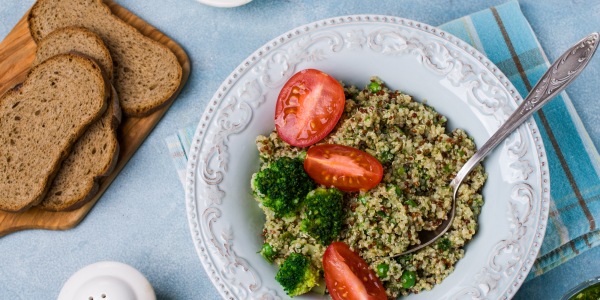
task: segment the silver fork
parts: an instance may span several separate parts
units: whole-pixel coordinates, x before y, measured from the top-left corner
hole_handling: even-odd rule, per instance
[[[481,148],[464,164],[450,184],[453,190],[453,198],[452,207],[447,218],[433,231],[422,231],[418,233],[421,244],[409,246],[405,252],[390,257],[396,257],[410,253],[426,247],[434,242],[450,229],[455,213],[456,199],[459,187],[466,177],[481,160],[535,112],[564,90],[585,68],[597,49],[600,36],[597,31],[582,39],[560,56],[558,60],[554,62],[533,88],[531,93],[525,98],[515,111]]]

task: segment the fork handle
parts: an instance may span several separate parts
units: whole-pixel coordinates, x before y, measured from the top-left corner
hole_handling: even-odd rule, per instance
[[[483,158],[525,121],[534,113],[565,89],[585,68],[597,49],[600,36],[599,32],[595,32],[590,34],[578,42],[556,60],[544,74],[529,94],[517,108],[492,136],[465,164],[459,171],[450,184],[455,193],[463,180]]]

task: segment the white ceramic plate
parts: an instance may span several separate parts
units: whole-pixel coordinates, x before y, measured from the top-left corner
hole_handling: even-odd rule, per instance
[[[321,70],[346,83],[362,87],[376,74],[392,89],[402,90],[419,101],[425,100],[449,120],[447,129],[464,128],[480,147],[511,113],[522,99],[510,82],[494,64],[465,42],[435,27],[398,17],[370,15],[356,15],[328,19],[301,26],[278,37],[256,51],[237,68],[223,83],[210,101],[197,128],[192,144],[187,167],[186,208],[191,234],[200,259],[211,281],[225,299],[267,299],[288,298],[274,278],[277,271],[276,265],[269,265],[257,252],[261,246],[264,215],[251,195],[250,177],[259,167],[258,152],[255,145],[256,135],[270,133],[274,127],[274,107],[280,89],[290,76],[301,69],[314,68]],[[511,299],[526,278],[541,246],[547,223],[550,185],[544,146],[535,119],[531,118],[485,159],[484,166],[489,175],[483,190],[485,204],[479,217],[480,227],[473,240],[467,244],[465,257],[456,264],[455,271],[431,291],[410,295],[410,299]],[[316,299],[324,297],[310,293],[300,299]]]

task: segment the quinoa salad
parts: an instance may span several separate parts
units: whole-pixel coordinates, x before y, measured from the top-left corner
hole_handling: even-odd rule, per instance
[[[309,148],[320,144],[334,144],[352,147],[365,152],[378,160],[384,168],[381,183],[366,191],[348,192],[335,190],[340,199],[339,222],[330,225],[338,229],[334,237],[324,238],[325,234],[317,235],[306,229],[315,220],[311,219],[311,202],[299,207],[297,212],[283,216],[264,204],[264,196],[256,182],[258,173],[253,176],[251,184],[254,196],[266,216],[262,237],[264,245],[260,252],[267,260],[281,266],[294,252],[310,258],[310,265],[322,277],[313,279],[321,284],[321,291],[325,291],[323,276],[323,254],[332,241],[344,242],[366,262],[381,280],[389,299],[430,290],[453,272],[455,263],[465,255],[464,245],[472,239],[478,228],[477,218],[484,203],[481,193],[487,175],[481,165],[477,165],[465,179],[458,190],[455,217],[449,230],[433,244],[410,254],[394,258],[388,257],[403,252],[411,245],[420,244],[418,233],[423,230],[434,230],[445,220],[452,205],[452,189],[449,184],[463,165],[476,151],[475,142],[461,129],[446,131],[446,117],[437,113],[433,107],[397,90],[389,90],[378,77],[371,77],[371,82],[362,90],[342,84],[346,101],[343,113],[333,130],[324,138],[312,146],[303,148],[289,145],[281,139],[276,131],[255,138],[260,155],[261,172],[278,161],[287,168],[303,161]],[[330,187],[320,185],[298,171],[293,178],[299,178],[302,189],[310,190],[309,198]]]

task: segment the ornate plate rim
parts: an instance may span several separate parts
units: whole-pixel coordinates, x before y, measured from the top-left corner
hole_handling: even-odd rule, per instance
[[[499,82],[503,83],[502,89],[506,90],[509,100],[517,105],[522,101],[522,97],[510,81],[497,66],[484,55],[472,46],[455,36],[434,26],[404,18],[385,15],[363,14],[359,15],[349,15],[323,19],[294,28],[273,39],[248,56],[223,82],[210,100],[201,117],[190,146],[190,151],[186,168],[185,201],[189,228],[196,251],[209,278],[223,299],[235,300],[226,286],[218,282],[212,262],[204,262],[208,259],[206,246],[198,230],[199,225],[196,219],[197,200],[195,196],[195,180],[200,150],[207,132],[209,124],[221,103],[225,98],[224,96],[235,83],[262,58],[282,45],[284,45],[298,37],[312,32],[321,28],[353,23],[391,25],[399,26],[419,31],[423,34],[435,36],[455,44],[464,55],[470,56],[477,61],[495,77]],[[540,199],[536,200],[540,203],[537,227],[533,233],[533,238],[526,248],[532,248],[530,253],[524,252],[525,258],[524,267],[519,269],[514,281],[509,283],[504,291],[500,293],[499,299],[512,299],[524,281],[532,267],[539,252],[546,230],[548,220],[550,191],[550,178],[548,169],[543,140],[535,141],[540,173]],[[524,123],[534,139],[541,136],[536,121],[531,117]],[[466,291],[462,295],[474,292]]]

